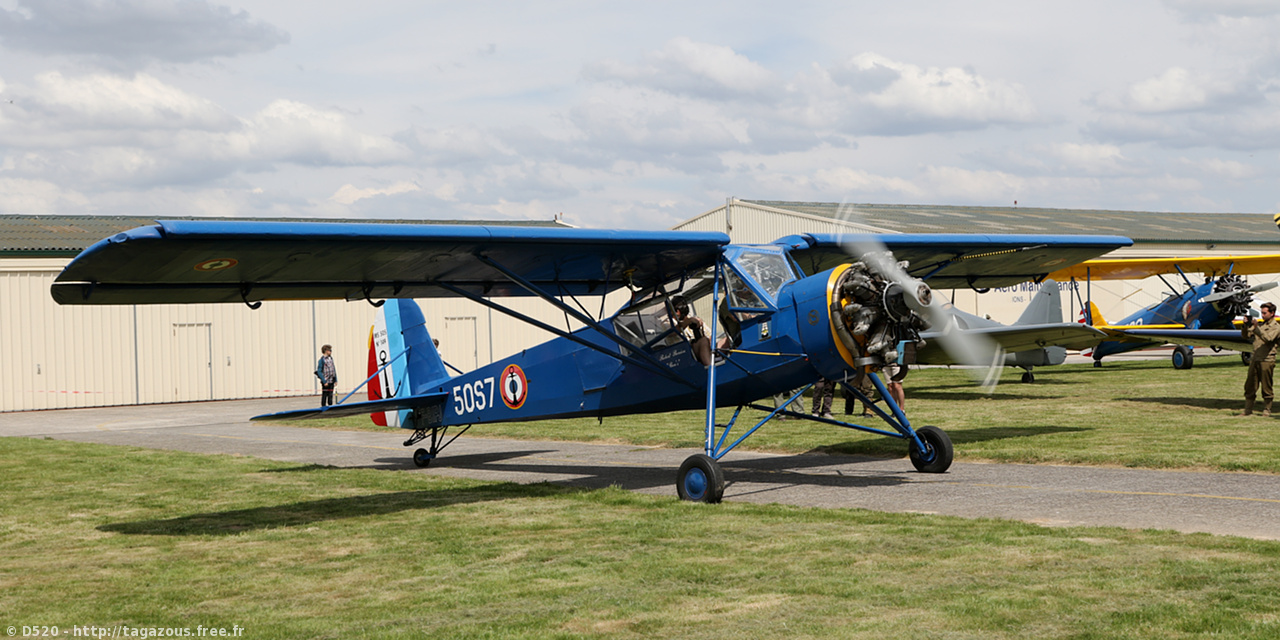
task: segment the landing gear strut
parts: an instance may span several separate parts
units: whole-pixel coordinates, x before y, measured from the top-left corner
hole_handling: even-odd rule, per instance
[[[469,429],[470,424],[446,441],[445,438],[448,428],[441,426],[420,428],[416,430],[412,436],[404,442],[403,446],[409,447],[429,438],[430,442],[429,448],[419,448],[415,450],[412,456],[413,463],[420,468],[428,467],[441,451]]]

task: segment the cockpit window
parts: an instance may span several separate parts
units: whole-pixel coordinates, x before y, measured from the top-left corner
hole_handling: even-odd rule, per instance
[[[745,251],[735,260],[735,264],[747,276],[755,280],[775,302],[782,286],[794,279],[794,274],[786,259],[781,253],[751,251]],[[757,304],[745,304],[739,305],[734,302],[734,306],[761,306]]]
[[[746,308],[763,309],[767,308],[751,288],[731,270],[726,270],[725,273],[728,286],[729,305],[736,308]]]

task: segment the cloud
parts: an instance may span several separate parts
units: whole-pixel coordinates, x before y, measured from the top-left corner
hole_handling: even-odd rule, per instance
[[[138,74],[131,78],[105,74],[95,74],[68,78],[57,72],[40,74],[35,80],[35,86],[23,99],[24,108],[41,113],[47,124],[62,130],[104,129],[153,130],[190,129],[212,131],[224,131],[236,126],[236,119],[210,101],[165,84],[156,78],[146,74]]]
[[[360,200],[377,196],[390,195],[420,191],[421,187],[410,182],[402,181],[385,188],[371,188],[359,189],[350,184],[345,184],[334,193],[329,199],[341,204],[350,205]]]
[[[18,0],[16,10],[0,9],[0,42],[5,48],[47,55],[68,55],[91,56],[128,64],[156,61],[184,63],[263,52],[290,41],[289,34],[274,26],[252,18],[244,11],[232,12],[229,8],[198,0]]]
[[[824,98],[847,106],[843,111],[843,128],[852,133],[891,135],[911,135],[925,132],[975,130],[997,125],[1019,125],[1037,122],[1040,117],[1026,90],[1020,84],[984,78],[973,71],[956,67],[924,67],[896,61],[874,53],[862,53],[822,71],[837,90]]]
[[[382,166],[411,159],[412,153],[395,139],[361,131],[346,114],[317,108],[297,101],[277,100],[248,117],[237,117],[208,100],[183,91],[143,73],[129,78],[100,73],[69,77],[53,71],[37,77],[33,88],[10,87],[17,100],[0,118],[0,146],[12,150],[7,171],[18,177],[55,179],[62,184],[108,188],[116,184],[142,186],[210,184],[238,172],[270,171],[283,164],[317,167]]]
[[[1275,0],[1162,0],[1165,5],[1194,21],[1208,21],[1217,19],[1221,17],[1230,18],[1253,18],[1280,15],[1280,3]]]
[[[587,65],[582,72],[583,77],[594,82],[617,81],[630,85],[649,88],[674,94],[714,100],[742,99],[767,99],[781,88],[772,72],[755,62],[727,47],[692,41],[684,36],[668,41],[661,49],[647,53],[641,63],[630,64],[611,59]]]
[[[1219,74],[1194,73],[1180,67],[1171,67],[1158,76],[1135,83],[1121,96],[1101,96],[1097,104],[1104,109],[1148,114],[1171,113],[1241,108],[1245,106],[1258,104],[1266,100],[1257,87],[1242,79],[1233,81],[1224,78]]]
[[[86,196],[78,192],[64,189],[56,184],[45,180],[14,178],[0,178],[0,213],[41,213],[78,212],[91,208],[91,203]]]

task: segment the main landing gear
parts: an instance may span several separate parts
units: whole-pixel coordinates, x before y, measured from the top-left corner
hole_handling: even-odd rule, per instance
[[[446,441],[445,438],[448,428],[443,426],[420,428],[416,430],[412,436],[402,444],[407,447],[411,446],[429,438],[430,442],[429,448],[419,448],[415,450],[412,456],[413,463],[420,468],[428,467],[441,451],[469,429],[470,424]]]
[[[1184,370],[1192,368],[1194,363],[1194,357],[1192,349],[1184,345],[1179,345],[1175,347],[1171,357],[1172,365],[1175,369]]]
[[[782,416],[806,419],[827,424],[906,440],[909,459],[917,471],[924,473],[945,473],[954,461],[954,449],[951,440],[943,430],[931,425],[913,430],[902,411],[894,402],[878,376],[873,375],[871,379],[882,400],[872,401],[858,389],[847,384],[843,386],[847,393],[851,393],[867,407],[892,427],[892,431],[853,424],[791,411],[785,409],[806,391],[807,387],[797,392],[788,400],[776,408],[750,404],[744,406],[769,413],[766,417],[727,447],[723,445],[744,407],[739,407],[727,425],[714,425],[723,429],[718,438],[709,437],[707,451],[687,458],[680,467],[677,476],[677,494],[681,500],[709,503],[720,503],[727,483],[718,460],[770,420]]]

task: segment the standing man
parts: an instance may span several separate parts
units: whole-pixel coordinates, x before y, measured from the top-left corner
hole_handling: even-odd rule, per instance
[[[337,379],[336,372],[336,368],[331,354],[332,346],[327,344],[321,347],[322,356],[318,361],[315,373],[320,380],[322,385],[322,407],[331,406],[334,402],[334,391]]]
[[[1261,320],[1256,322],[1252,317],[1247,317],[1241,331],[1242,337],[1247,340],[1252,340],[1253,350],[1244,389],[1245,399],[1244,415],[1252,415],[1256,393],[1260,390],[1264,402],[1263,417],[1270,417],[1274,395],[1273,388],[1273,372],[1275,364],[1275,349],[1280,338],[1280,324],[1275,319],[1276,305],[1270,302],[1260,304]]]

